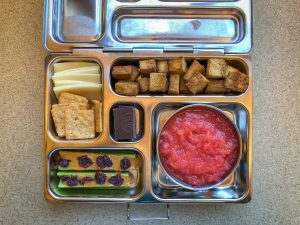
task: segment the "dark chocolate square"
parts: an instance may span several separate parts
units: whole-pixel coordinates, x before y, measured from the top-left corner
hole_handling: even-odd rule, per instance
[[[135,111],[134,107],[128,106],[120,106],[122,107],[117,107],[113,108],[114,129],[115,140],[131,140],[135,139],[136,135],[136,118]]]

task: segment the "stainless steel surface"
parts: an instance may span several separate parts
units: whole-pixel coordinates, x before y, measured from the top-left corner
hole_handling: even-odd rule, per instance
[[[46,60],[45,101],[45,159],[54,148],[135,148],[142,152],[145,159],[144,163],[145,174],[144,178],[145,182],[145,191],[143,196],[136,201],[139,203],[151,203],[170,202],[175,203],[184,202],[188,203],[221,202],[234,202],[249,201],[251,197],[252,138],[252,73],[250,60],[247,56],[235,55],[217,55],[218,58],[224,58],[234,65],[239,65],[241,70],[248,74],[250,79],[249,86],[246,92],[238,96],[141,96],[122,96],[115,94],[111,86],[111,69],[115,62],[126,59],[130,61],[139,58],[169,58],[181,56],[189,58],[205,59],[215,57],[211,54],[175,53],[153,54],[146,54],[124,53],[120,52],[114,53],[105,53],[95,50],[83,50],[77,51],[72,54],[53,54],[48,56]],[[231,113],[240,127],[239,127],[243,140],[243,154],[240,166],[233,182],[215,189],[213,192],[192,192],[188,190],[183,190],[177,187],[173,191],[171,188],[165,187],[156,178],[157,171],[155,149],[156,115],[162,108],[162,102],[176,106],[191,103],[205,103],[214,105],[223,108],[227,105],[237,105],[246,110],[236,111],[230,107],[226,110]],[[49,112],[51,104],[51,70],[53,63],[59,60],[88,60],[95,60],[102,65],[103,73],[103,133],[98,137],[92,140],[65,141],[53,137]],[[144,133],[140,140],[133,142],[115,142],[110,135],[110,117],[109,113],[112,106],[119,102],[137,103],[144,109]],[[47,193],[47,188],[45,185],[46,199],[53,201],[56,200]],[[44,167],[47,168],[47,160]],[[45,180],[47,172],[45,170]]]
[[[187,189],[195,191],[208,191],[208,190],[219,186],[225,182],[232,177],[233,174],[240,163],[240,160],[242,156],[242,142],[240,133],[238,128],[235,124],[235,122],[230,119],[225,112],[224,112],[220,109],[211,105],[205,104],[199,104],[195,103],[197,104],[186,105],[181,107],[176,110],[161,124],[160,125],[159,123],[160,127],[154,135],[152,140],[157,140],[156,143],[156,156],[159,163],[160,167],[167,176],[175,183],[180,186]],[[209,185],[201,186],[193,186],[186,183],[180,180],[168,173],[168,172],[164,167],[162,162],[160,158],[159,149],[159,139],[161,135],[161,132],[164,128],[167,122],[174,116],[178,113],[189,108],[194,108],[192,107],[208,108],[212,109],[222,115],[230,122],[236,131],[239,141],[239,146],[238,157],[235,164],[234,165],[226,177],[225,177],[221,180],[215,183]],[[159,117],[159,114],[155,116]],[[158,120],[153,120],[156,121]]]
[[[252,0],[226,1],[179,1],[141,0],[136,2],[111,0],[107,1],[93,0],[100,4],[101,22],[94,24],[100,26],[96,30],[103,34],[102,36],[90,36],[64,37],[60,31],[64,29],[60,21],[63,16],[63,11],[60,3],[62,0],[45,0],[44,17],[44,45],[47,50],[56,52],[71,51],[75,48],[102,48],[106,51],[132,51],[133,48],[160,48],[166,51],[202,49],[222,49],[226,53],[247,53],[251,50],[252,44]],[[85,10],[84,7],[78,11],[72,8],[67,11],[71,14],[77,13],[84,14]],[[77,2],[74,0],[64,0],[64,1]]]

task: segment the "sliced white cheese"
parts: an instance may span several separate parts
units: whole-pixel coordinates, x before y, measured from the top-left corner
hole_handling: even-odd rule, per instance
[[[84,67],[72,69],[65,70],[58,72],[54,73],[54,76],[56,76],[68,74],[100,74],[100,67],[98,66],[92,66],[88,67]]]
[[[55,87],[54,86],[53,90],[56,95],[57,99],[59,99],[60,94],[64,92],[65,92],[82,96],[87,98],[90,100],[101,100],[101,98],[102,84],[98,84],[92,83],[86,84],[82,83],[80,84],[76,84],[63,86]]]
[[[96,66],[100,66],[96,63],[86,62],[63,62],[61,63],[56,63],[53,65],[54,73],[70,69],[73,69],[83,67]]]
[[[100,74],[65,74],[57,76],[52,76],[52,81],[53,79],[54,83],[59,80],[75,80],[89,82],[100,83],[101,81]]]
[[[95,83],[96,82],[89,82],[74,80],[58,80],[54,82],[54,83],[56,87],[63,86],[71,85],[80,84],[88,85],[89,84],[99,84],[99,82]]]

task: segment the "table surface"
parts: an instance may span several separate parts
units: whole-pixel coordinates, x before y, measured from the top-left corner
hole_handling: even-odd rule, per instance
[[[254,4],[255,19],[254,24],[254,48],[251,54],[253,63],[254,114],[253,141],[253,200],[247,204],[199,205],[170,205],[170,212],[171,219],[160,223],[168,224],[300,224],[300,156],[300,53],[300,0],[257,0]],[[52,204],[45,201],[43,194],[43,132],[44,60],[46,53],[42,47],[42,28],[43,4],[41,0],[23,0],[7,1],[1,0],[0,17],[0,136],[0,224],[125,224],[134,223],[126,221],[126,205],[98,204]],[[134,208],[141,213],[163,213],[162,206],[151,206]],[[144,222],[141,224],[152,224],[152,222]]]

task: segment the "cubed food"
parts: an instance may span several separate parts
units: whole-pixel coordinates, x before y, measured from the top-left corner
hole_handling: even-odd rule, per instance
[[[115,140],[121,141],[128,140],[133,140],[135,139],[137,135],[136,130],[136,119],[135,108],[130,106],[122,106],[118,107],[114,107],[113,110],[114,131]]]
[[[180,79],[180,75],[177,75],[173,74],[175,75],[170,75],[169,82],[169,88],[168,93],[172,95],[178,95],[179,93]]]
[[[136,153],[112,153],[98,152],[100,153],[92,152],[87,152],[81,151],[83,152],[73,151],[59,151],[59,155],[57,156],[56,160],[59,170],[74,170],[78,171],[95,170],[103,170],[118,171],[131,170],[139,167],[141,162],[140,163],[140,159]],[[89,162],[87,163],[82,163],[82,161]],[[81,159],[81,161],[78,160]]]
[[[166,60],[161,60],[157,61],[157,72],[162,73],[168,73],[169,71],[168,61]]]
[[[241,93],[246,91],[248,87],[249,83],[249,76],[245,74],[238,71],[236,72],[230,72],[226,78],[225,81],[225,88],[226,88],[234,92],[239,92]]]
[[[157,69],[156,60],[154,59],[149,59],[145,60],[140,60],[139,63],[140,73],[143,74],[149,74],[157,71]]]
[[[135,81],[139,74],[139,69],[131,65],[127,65],[129,66],[114,66],[112,72],[112,77],[118,80],[126,80]]]
[[[148,93],[149,91],[150,81],[149,77],[143,77],[139,76],[137,79],[137,80],[139,84],[140,89],[140,93]]]
[[[150,84],[149,86],[150,92],[161,93],[165,93],[167,90],[167,74],[165,73],[150,73]]]
[[[229,65],[226,66],[225,75],[225,79],[229,74],[231,72],[239,72],[239,70],[234,67],[233,67]]]
[[[186,72],[184,76],[184,78],[187,82],[190,78],[190,77],[196,73],[200,73],[204,75],[205,73],[205,67],[202,65],[196,60],[193,61],[193,62]]]
[[[95,131],[98,132],[102,132],[102,102],[100,102],[97,100],[93,100],[91,101],[92,105],[92,110],[94,110],[95,120]]]
[[[208,59],[207,68],[207,75],[206,73],[207,78],[211,78],[220,79],[225,78],[225,74],[227,65],[224,59],[219,59],[215,58],[213,59]]]
[[[186,85],[186,79],[185,81],[184,77],[181,76],[180,79],[180,83],[179,90],[181,94],[191,94],[191,92],[187,86]]]
[[[205,93],[208,94],[224,94],[226,89],[225,88],[225,81],[223,80],[209,79],[209,82],[206,88]]]
[[[139,84],[137,82],[127,81],[121,81],[123,80],[119,81],[115,84],[115,90],[117,94],[125,95],[130,96],[134,96],[138,95],[139,91]]]
[[[179,58],[174,58],[169,60],[168,62],[169,68],[169,72],[173,74],[177,74],[181,75],[185,74],[185,73],[187,69],[187,65],[184,57],[177,57]]]
[[[186,85],[189,89],[194,95],[198,93],[202,93],[205,89],[209,81],[208,80],[207,78],[200,73],[195,73],[197,74],[192,75],[186,84]]]

